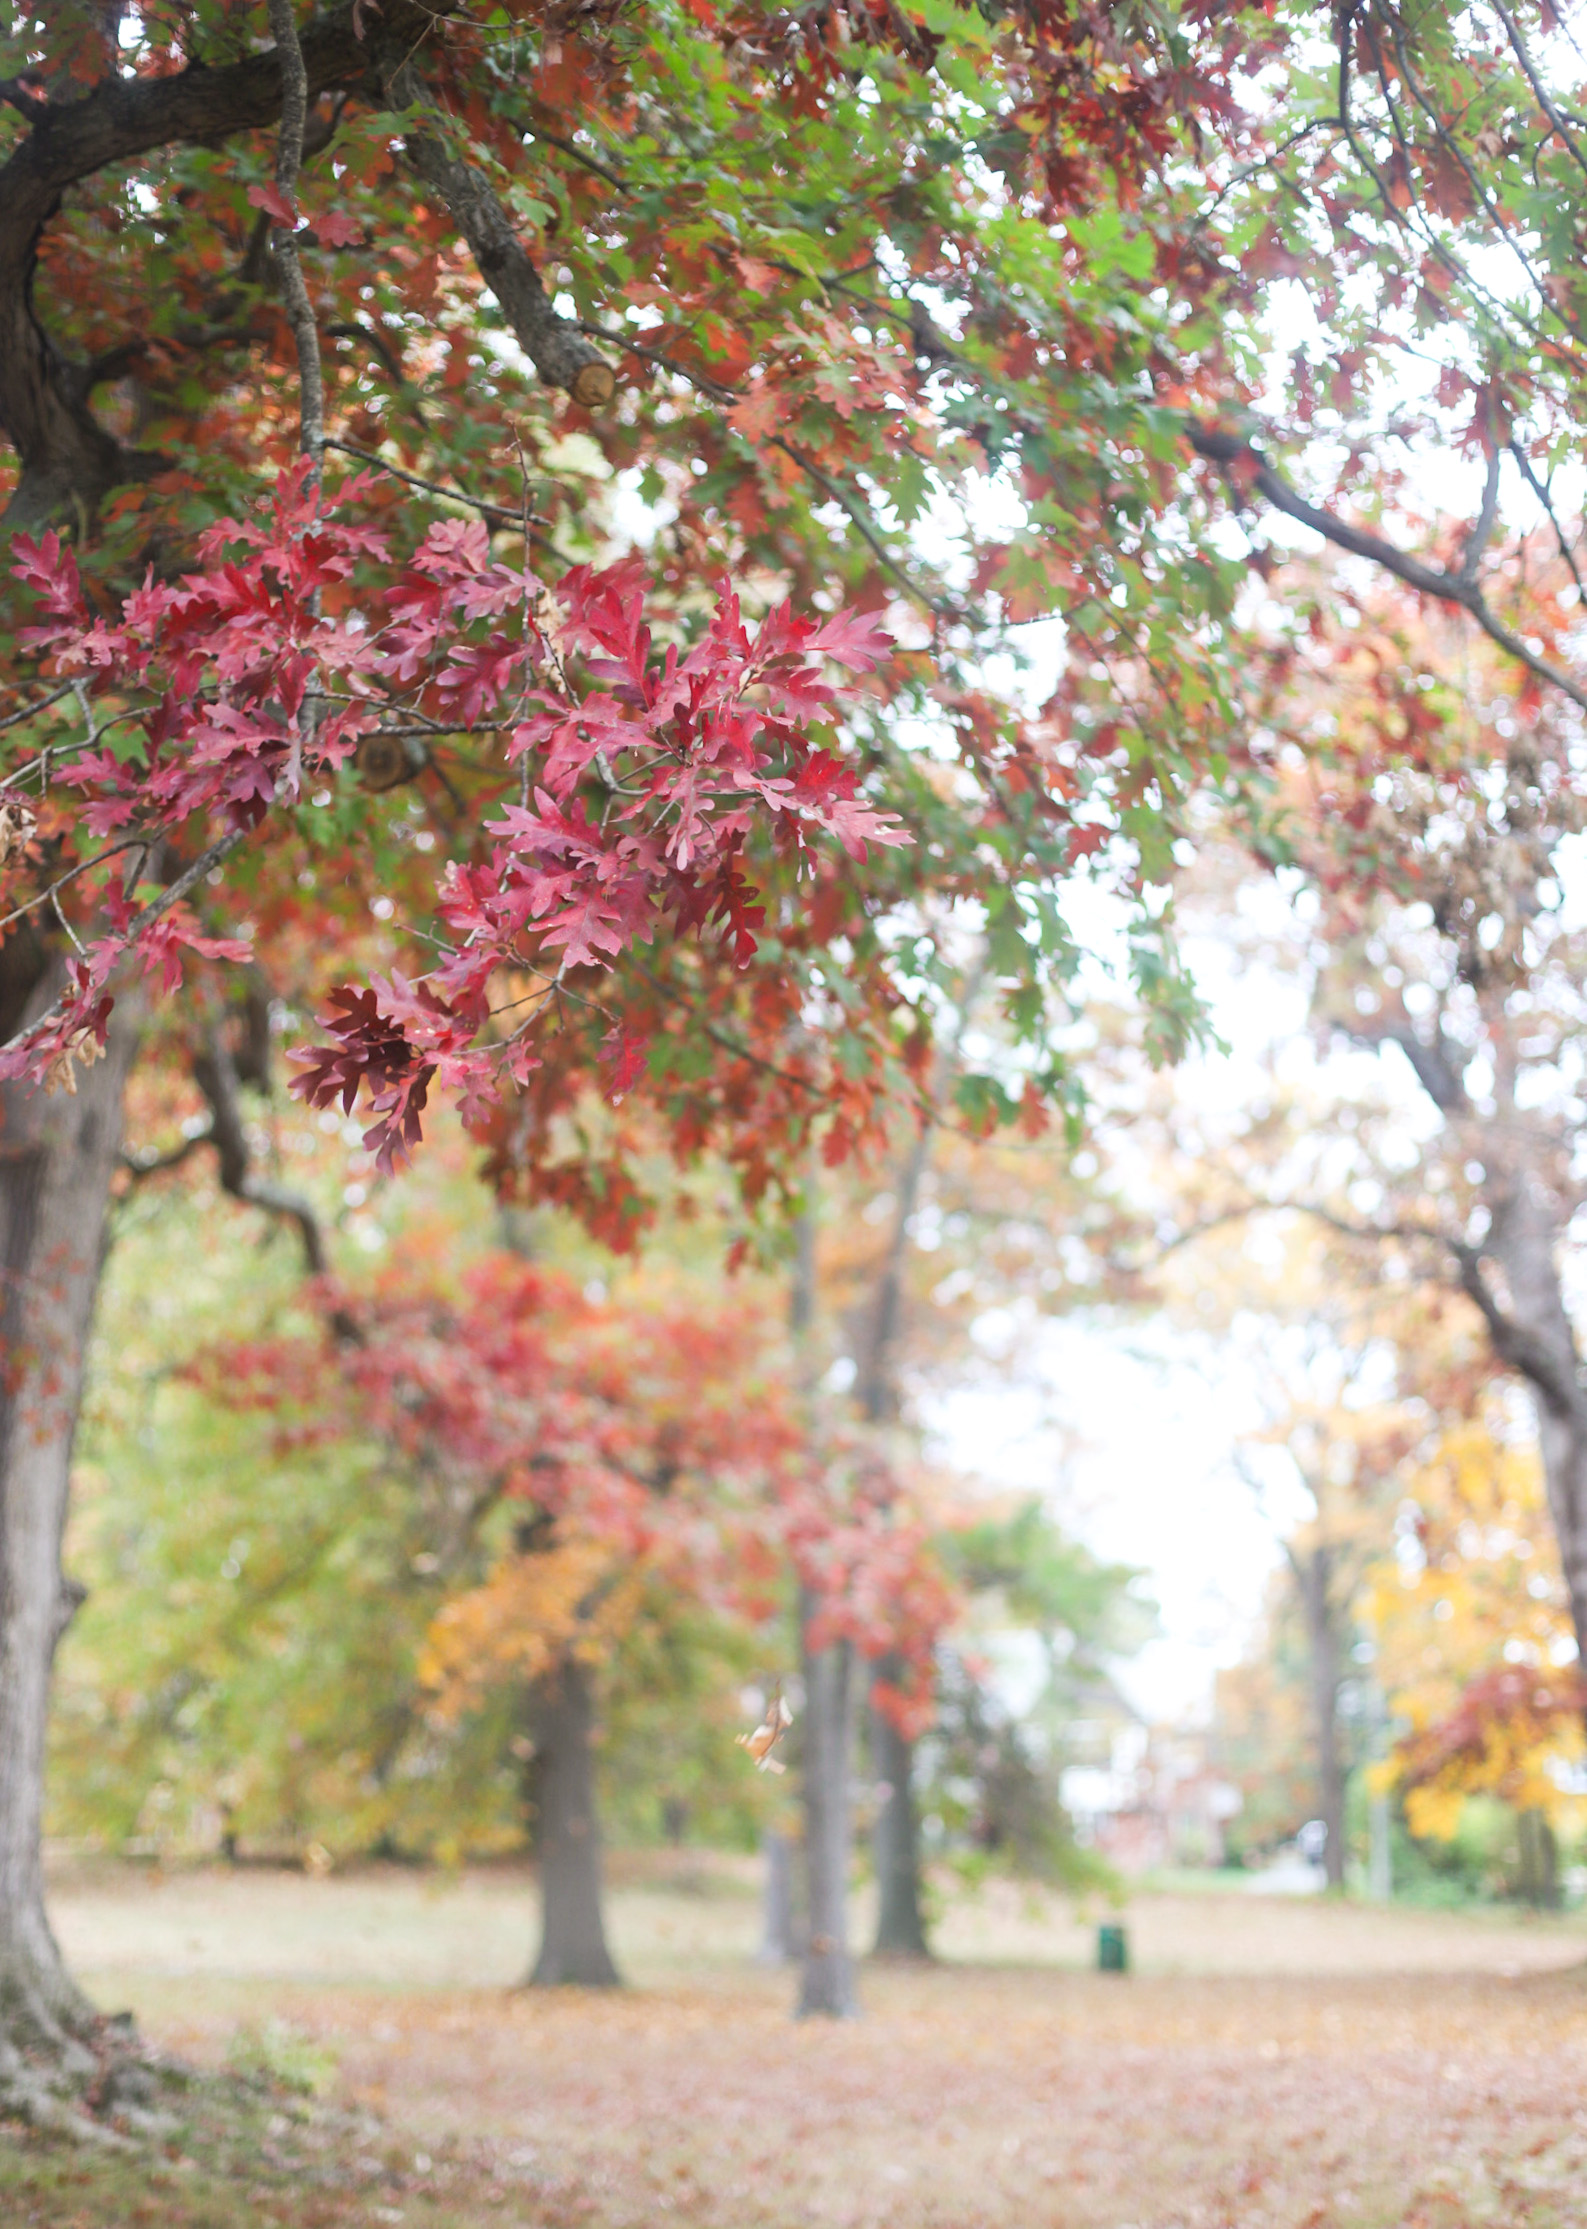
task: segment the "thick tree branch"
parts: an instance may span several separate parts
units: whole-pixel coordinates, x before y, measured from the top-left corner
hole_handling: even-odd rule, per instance
[[[82,368],[71,365],[37,322],[31,292],[40,239],[67,188],[105,168],[167,145],[217,142],[240,131],[269,127],[281,118],[283,99],[283,56],[279,48],[212,69],[198,61],[167,77],[106,77],[79,99],[28,101],[23,110],[32,128],[0,169],[0,425],[17,451],[23,471],[5,515],[8,526],[39,525],[62,509],[88,517],[113,487],[163,470],[165,459],[123,447],[90,413]],[[323,92],[359,85],[370,73],[370,55],[354,29],[355,8],[348,3],[312,20],[300,35],[304,108]],[[422,8],[412,0],[386,0],[382,25],[412,43],[450,10],[451,0]]]
[[[1496,1356],[1527,1379],[1544,1402],[1559,1415],[1580,1420],[1587,1411],[1587,1397],[1576,1372],[1568,1367],[1547,1343],[1506,1311],[1499,1303],[1482,1272],[1480,1249],[1446,1237],[1442,1241],[1455,1263],[1461,1287],[1483,1316]]]
[[[221,1187],[234,1199],[297,1223],[302,1242],[306,1269],[312,1277],[325,1274],[327,1259],[319,1219],[311,1202],[303,1195],[257,1176],[252,1169],[252,1153],[241,1108],[237,1067],[221,1028],[209,1029],[204,1045],[193,1061],[193,1075],[211,1108],[211,1126],[202,1141],[215,1146]]]
[[[1401,1217],[1386,1223],[1356,1222],[1314,1202],[1254,1198],[1185,1229],[1159,1248],[1163,1256],[1226,1224],[1259,1214],[1280,1213],[1301,1214],[1352,1241],[1374,1243],[1389,1241],[1428,1245],[1443,1253],[1453,1266],[1457,1283],[1483,1317],[1496,1357],[1523,1377],[1556,1413],[1578,1419],[1587,1418],[1587,1393],[1577,1372],[1541,1337],[1504,1309],[1482,1271],[1484,1249],[1432,1224]]]
[[[1422,1087],[1443,1115],[1455,1114],[1470,1109],[1464,1082],[1465,1059],[1457,1042],[1449,1037],[1440,1020],[1431,1043],[1419,1036],[1407,1013],[1389,1014],[1380,1021],[1352,1014],[1327,1016],[1328,1021],[1345,1036],[1375,1050],[1392,1043],[1403,1053]]]
[[[322,364],[315,317],[294,232],[285,226],[276,228],[273,247],[298,360],[300,397],[300,450],[310,461],[316,484],[322,470],[324,434],[324,394]],[[269,19],[282,67],[282,106],[275,171],[276,188],[289,207],[294,207],[308,115],[308,77],[296,25],[293,0],[269,0]]]
[[[122,1166],[134,1182],[141,1182],[148,1178],[167,1173],[181,1166],[194,1154],[214,1142],[211,1130],[207,1128],[183,1140],[181,1144],[162,1153],[144,1156],[129,1153],[122,1156]]]
[[[483,279],[495,295],[520,344],[547,385],[567,390],[579,405],[597,409],[612,400],[616,380],[603,355],[581,334],[577,322],[563,317],[553,305],[505,209],[481,172],[451,150],[447,123],[428,96],[411,62],[411,42],[382,38],[381,66],[388,102],[413,120],[407,135],[407,156],[416,173],[439,195],[467,241]]]
[[[1277,509],[1340,548],[1380,566],[1421,593],[1466,611],[1497,645],[1537,677],[1587,712],[1587,690],[1535,652],[1493,613],[1475,579],[1426,564],[1381,537],[1310,503],[1300,495],[1244,436],[1186,420],[1186,435],[1197,454],[1228,469],[1242,496],[1254,489]]]

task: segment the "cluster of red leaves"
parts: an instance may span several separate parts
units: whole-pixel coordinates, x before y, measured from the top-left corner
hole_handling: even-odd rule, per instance
[[[918,1733],[932,1718],[932,1651],[958,1606],[903,1480],[858,1436],[812,1429],[768,1327],[743,1299],[705,1309],[691,1296],[628,1300],[593,1299],[564,1275],[500,1254],[472,1271],[457,1294],[396,1282],[367,1296],[331,1295],[326,1337],[219,1347],[201,1361],[200,1376],[228,1399],[280,1411],[288,1434],[325,1440],[358,1435],[385,1445],[406,1465],[443,1467],[450,1482],[481,1510],[506,1498],[548,1521],[560,1537],[596,1538],[626,1563],[644,1560],[721,1614],[760,1626],[784,1608],[791,1580],[808,1600],[813,1648],[844,1637],[868,1660],[897,1659],[900,1673],[883,1698],[905,1730]]]
[[[203,939],[184,904],[135,898],[141,866],[162,848],[190,855],[218,837],[236,839],[340,773],[363,736],[405,718],[446,733],[496,729],[521,777],[522,802],[505,804],[440,880],[424,972],[339,989],[321,1019],[331,1042],[310,1054],[293,1088],[313,1105],[351,1107],[366,1088],[376,1117],[365,1140],[386,1170],[418,1138],[420,1114],[436,1077],[476,1117],[538,1065],[533,1027],[560,994],[598,1004],[588,980],[662,938],[721,930],[742,967],[758,950],[754,845],[799,853],[834,838],[853,858],[906,837],[857,793],[855,769],[811,737],[837,708],[827,662],[865,673],[882,661],[888,643],[867,619],[844,613],[819,623],[776,608],[752,637],[725,588],[699,641],[658,653],[645,622],[641,567],[574,568],[550,592],[531,574],[492,560],[483,526],[441,522],[381,590],[346,595],[361,561],[386,562],[383,537],[348,517],[359,482],[325,505],[302,468],[282,480],[264,522],[222,521],[203,538],[205,570],[169,585],[149,580],[110,621],[91,611],[71,550],[53,533],[19,544],[18,570],[43,607],[24,644],[85,685],[101,717],[94,742],[65,772],[83,796],[82,827],[109,846],[82,864],[73,901],[90,928],[65,998],[0,1055],[0,1075],[43,1075],[104,1034],[114,971],[133,960],[179,985],[181,945],[213,957],[248,958],[246,941]],[[644,1065],[645,1041],[613,1014],[608,1049],[618,1096]],[[511,1028],[497,1027],[491,993],[505,973],[530,984]]]
[[[1515,1753],[1539,1749],[1587,1711],[1587,1682],[1575,1669],[1544,1671],[1525,1665],[1500,1665],[1470,1682],[1451,1713],[1400,1743],[1401,1784],[1410,1787],[1427,1784],[1459,1768],[1486,1763],[1498,1743]]]

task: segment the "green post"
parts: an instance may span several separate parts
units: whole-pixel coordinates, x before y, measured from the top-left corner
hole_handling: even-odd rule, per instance
[[[1102,1972],[1123,1973],[1128,1970],[1127,1941],[1125,1928],[1119,1924],[1102,1924],[1098,1930],[1098,1970]]]

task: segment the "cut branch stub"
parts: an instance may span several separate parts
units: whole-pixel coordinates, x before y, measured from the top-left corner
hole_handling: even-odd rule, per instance
[[[615,376],[609,365],[602,359],[595,357],[583,365],[574,377],[569,388],[572,399],[583,407],[593,409],[608,405],[615,394],[616,384]]]

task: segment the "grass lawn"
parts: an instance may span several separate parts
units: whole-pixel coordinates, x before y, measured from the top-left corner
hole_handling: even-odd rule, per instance
[[[1091,1936],[1063,1905],[997,1884],[943,1912],[940,1967],[867,1969],[859,2023],[794,2025],[791,1976],[755,1969],[752,1878],[733,1864],[655,1861],[619,1866],[612,1929],[631,1988],[617,1993],[516,1993],[533,1937],[532,1888],[510,1871],[442,1880],[387,1870],[316,1880],[280,1873],[81,1871],[58,1879],[53,1908],[71,1959],[107,2008],[132,2007],[153,2039],[201,2066],[276,2070],[301,2088],[195,2093],[192,2122],[159,2159],[108,2160],[0,2134],[0,2223],[66,2229],[231,2229],[401,2221],[421,2229],[491,2223],[621,2229],[669,2222],[706,2229],[1354,2229],[1587,2229],[1587,1931],[1577,1921],[1394,1912],[1221,1893],[1142,1895],[1127,1912],[1135,1971],[1120,1979],[1090,1971]]]

